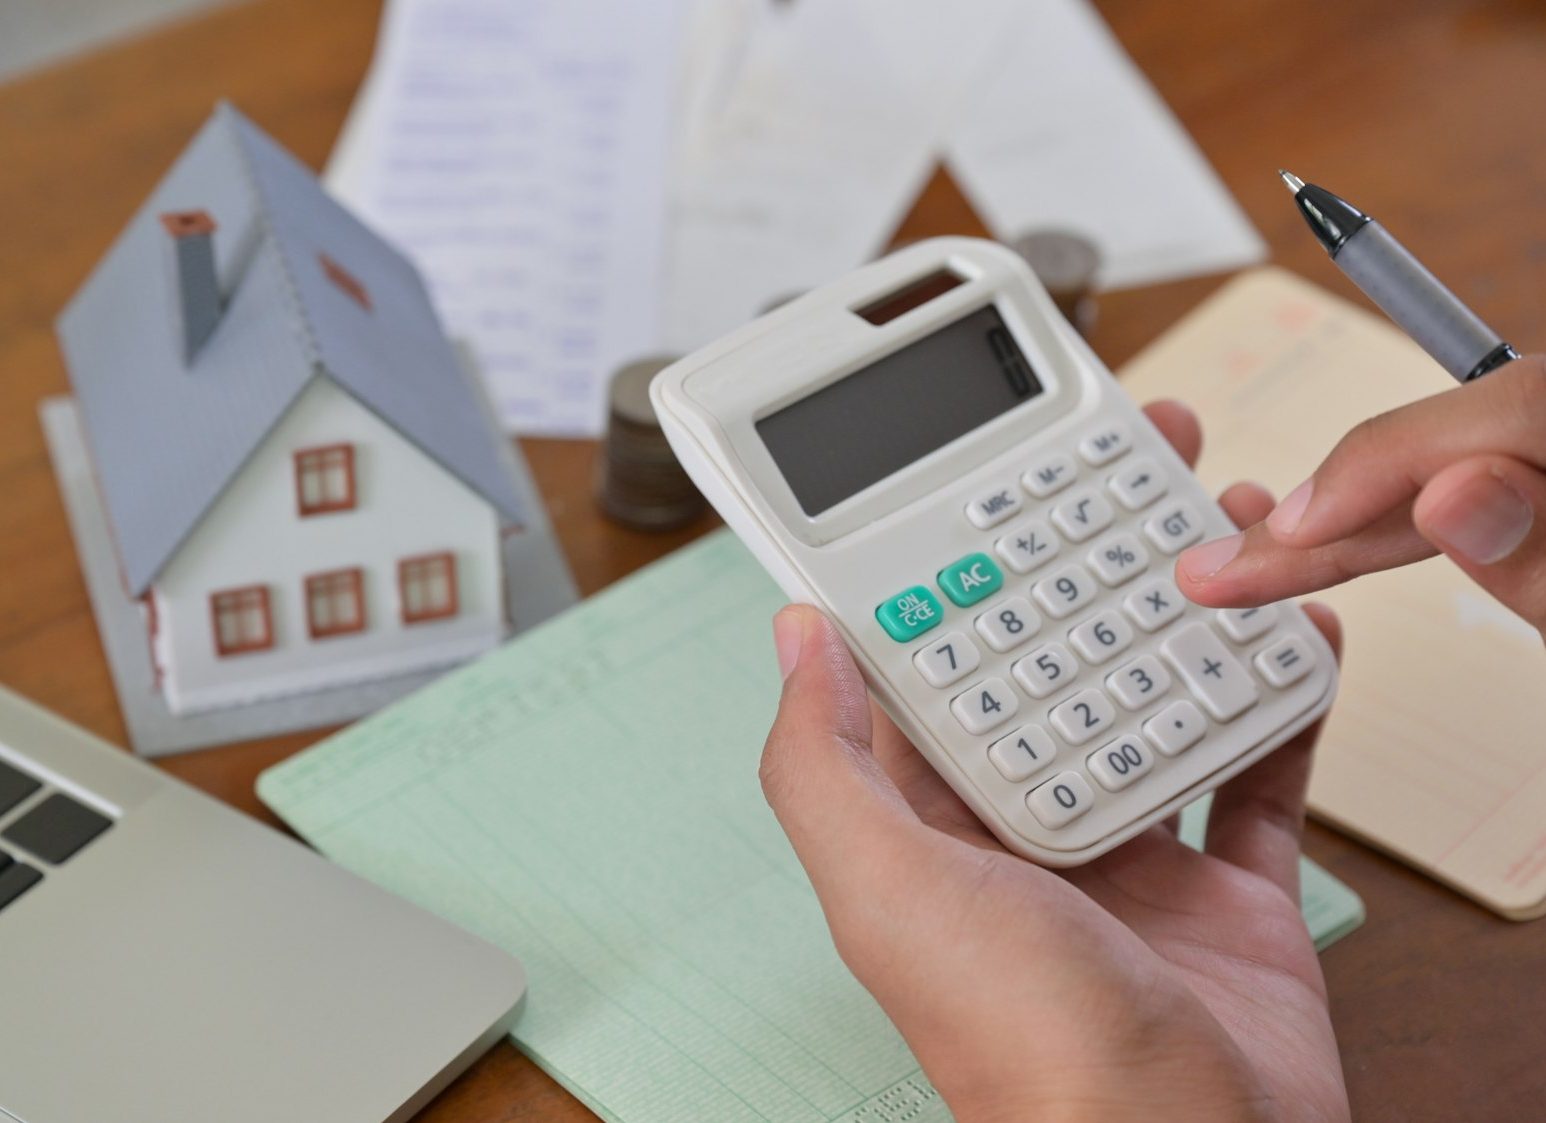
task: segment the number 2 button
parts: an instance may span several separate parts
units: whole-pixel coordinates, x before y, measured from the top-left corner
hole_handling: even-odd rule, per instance
[[[952,684],[976,669],[980,662],[979,652],[971,640],[959,632],[951,632],[916,652],[913,657],[914,664],[924,679],[932,686],[944,687]]]
[[[1018,711],[1018,699],[1007,683],[995,676],[976,684],[954,699],[950,708],[962,726],[971,734],[984,733],[1010,719]]]

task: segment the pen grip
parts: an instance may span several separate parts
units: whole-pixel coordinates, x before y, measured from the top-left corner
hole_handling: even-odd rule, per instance
[[[1335,262],[1356,285],[1454,378],[1464,382],[1479,363],[1503,343],[1501,337],[1480,319],[1377,222],[1370,221],[1345,242],[1335,256]]]

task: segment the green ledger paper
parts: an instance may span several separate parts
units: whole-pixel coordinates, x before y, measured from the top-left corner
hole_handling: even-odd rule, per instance
[[[779,690],[768,621],[785,598],[733,536],[723,530],[636,574],[482,659],[263,774],[260,797],[329,858],[518,954],[529,972],[531,990],[513,1036],[518,1046],[604,1119],[648,1123],[690,1119],[926,1123],[950,1116],[888,1020],[838,959],[808,881],[761,796],[755,769]],[[1362,918],[1357,896],[1312,866],[1304,906],[1316,936],[1348,931]]]

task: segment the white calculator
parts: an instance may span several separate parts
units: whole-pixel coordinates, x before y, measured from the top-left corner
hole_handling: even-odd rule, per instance
[[[654,403],[670,444],[697,485],[792,599],[820,607],[837,622],[880,702],[936,769],[1010,850],[1048,866],[1085,863],[1164,818],[1253,763],[1321,716],[1332,701],[1338,672],[1329,646],[1296,604],[1218,612],[1188,602],[1172,581],[1174,557],[1185,547],[1235,529],[1201,484],[1063,318],[1019,256],[991,242],[949,237],[918,243],[795,300],[664,370],[651,385]]]

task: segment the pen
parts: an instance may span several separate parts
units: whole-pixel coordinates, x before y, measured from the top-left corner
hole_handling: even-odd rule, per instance
[[[1517,351],[1467,307],[1382,226],[1334,194],[1281,169],[1279,173],[1313,233],[1326,248],[1334,263],[1379,307],[1454,378],[1465,384],[1520,356]]]

